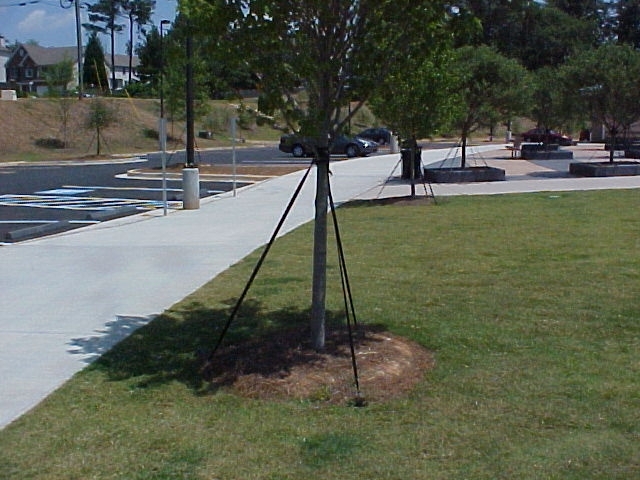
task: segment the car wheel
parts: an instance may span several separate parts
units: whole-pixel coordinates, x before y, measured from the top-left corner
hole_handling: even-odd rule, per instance
[[[292,153],[294,157],[304,157],[305,155],[305,151],[303,146],[299,144],[295,144],[292,148]]]
[[[347,157],[351,158],[356,156],[359,154],[359,150],[357,146],[353,144],[348,144],[345,150]]]

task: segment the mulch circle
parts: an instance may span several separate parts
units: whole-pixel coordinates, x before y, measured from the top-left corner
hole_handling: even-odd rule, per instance
[[[357,404],[360,400],[356,391],[349,336],[347,328],[327,333],[325,350],[319,353],[310,347],[309,332],[307,328],[296,328],[259,339],[221,348],[207,365],[204,374],[212,390],[227,388],[241,396],[258,399],[277,400],[295,399],[330,404]],[[367,402],[382,402],[407,395],[434,365],[432,354],[416,343],[385,331],[360,326],[354,336],[354,346],[361,396]]]

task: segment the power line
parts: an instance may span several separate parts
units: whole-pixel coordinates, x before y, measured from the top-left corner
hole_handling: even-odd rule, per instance
[[[26,6],[41,3],[41,1],[39,0],[31,0],[27,2],[19,2],[11,3],[4,5],[3,6],[0,2],[0,8],[4,8],[20,6]]]

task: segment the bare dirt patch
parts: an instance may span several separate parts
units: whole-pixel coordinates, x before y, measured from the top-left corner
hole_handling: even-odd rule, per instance
[[[207,365],[204,371],[212,389],[228,388],[237,394],[251,398],[276,400],[281,399],[293,399],[320,402],[330,404],[348,404],[356,399],[355,379],[348,331],[344,329],[327,333],[326,349],[320,353],[310,347],[308,329],[301,328],[289,330],[271,337],[268,342],[263,339],[250,341],[237,345],[221,348]],[[420,345],[382,330],[360,326],[354,337],[354,348],[361,395],[365,402],[381,402],[407,395],[433,366],[434,362],[432,355]]]
[[[352,200],[342,207],[371,206],[382,206],[386,205],[409,206],[422,206],[436,203],[433,197],[422,194],[418,194],[413,197],[409,195],[405,196],[387,197],[370,199]]]

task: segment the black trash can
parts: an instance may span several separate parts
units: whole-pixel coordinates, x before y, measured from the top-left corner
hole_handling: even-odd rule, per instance
[[[418,146],[413,150],[415,152],[413,162],[411,158],[412,154],[412,148],[405,148],[401,149],[402,169],[402,179],[411,179],[411,169],[413,164],[414,174],[414,179],[422,179],[423,175],[422,168],[421,154],[422,148]]]

